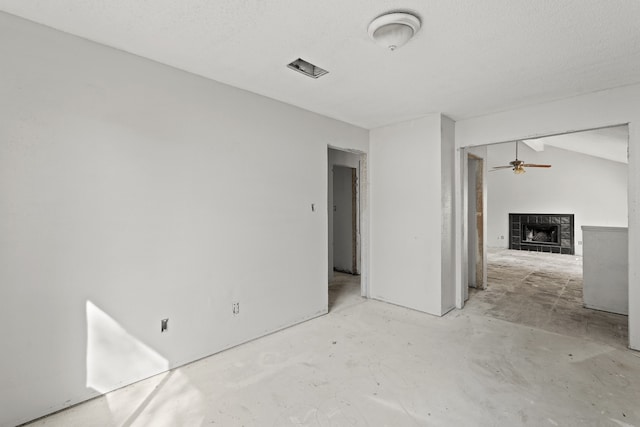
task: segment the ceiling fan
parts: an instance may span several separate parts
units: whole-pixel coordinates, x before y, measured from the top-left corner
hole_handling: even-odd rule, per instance
[[[516,141],[516,155],[514,161],[509,162],[509,165],[503,166],[497,166],[492,169],[492,171],[511,168],[515,174],[522,174],[526,172],[525,167],[551,168],[551,165],[545,164],[530,164],[518,159],[518,145],[520,141]]]

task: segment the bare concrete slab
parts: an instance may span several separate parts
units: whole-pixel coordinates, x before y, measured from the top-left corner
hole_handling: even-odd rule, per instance
[[[503,320],[562,334],[589,339],[621,347],[628,347],[628,316],[584,308],[582,293],[582,257],[567,255],[511,250],[491,249],[488,253],[488,285],[486,290],[476,291],[472,290],[467,308],[479,313]]]

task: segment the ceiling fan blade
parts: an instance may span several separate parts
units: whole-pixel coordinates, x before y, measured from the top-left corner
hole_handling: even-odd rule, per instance
[[[545,168],[549,168],[553,165],[543,164],[524,164],[521,166],[526,167],[532,167]]]
[[[513,165],[509,165],[507,166],[499,166],[493,167],[494,170],[510,168],[513,168]]]

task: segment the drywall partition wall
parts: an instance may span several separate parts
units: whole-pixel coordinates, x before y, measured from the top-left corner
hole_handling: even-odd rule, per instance
[[[582,225],[626,227],[628,223],[627,188],[627,168],[626,164],[548,146],[542,152],[537,152],[520,143],[518,156],[529,163],[553,165],[548,169],[528,168],[526,174],[516,175],[509,169],[488,173],[488,218],[489,247],[509,248],[509,213],[529,213],[574,214],[574,227],[575,255],[582,255]],[[487,147],[489,167],[508,164],[515,156],[515,143],[491,145]]]
[[[419,119],[370,130],[370,150],[369,154],[371,206],[371,270],[370,287],[371,297],[437,315],[442,315],[441,268],[442,202],[441,181],[441,115],[430,115]]]
[[[0,426],[14,425],[326,312],[327,306],[327,144],[367,152],[368,131],[198,77],[0,13],[0,50],[2,57],[0,127],[0,322],[3,326],[0,359]],[[180,386],[193,397],[198,394],[185,375],[167,377],[166,386]],[[191,419],[161,420],[165,424],[190,424]],[[169,318],[169,331],[160,334],[160,320]],[[233,303],[239,303],[239,314],[232,314]],[[148,395],[132,397],[143,404]]]
[[[640,258],[640,85],[632,85],[569,98],[561,100],[460,121],[456,123],[456,146],[462,147],[509,141],[534,137],[629,123],[628,207],[629,237],[629,336],[631,348],[640,349],[640,265],[634,261]],[[460,187],[457,188],[456,203],[461,199]],[[460,258],[461,248],[456,251],[456,256]],[[461,226],[461,220],[457,217],[457,227]],[[461,292],[461,288],[458,283],[457,292]]]
[[[454,238],[455,234],[454,215],[455,188],[454,184],[456,177],[455,157],[456,153],[455,146],[455,122],[447,117],[441,115],[441,192],[441,284],[442,295],[441,308],[441,313],[446,313],[455,307],[455,289],[452,285],[455,281],[456,274],[455,267],[455,249]]]
[[[583,273],[583,301],[585,307],[624,315],[628,315],[628,229],[623,227],[613,227],[583,226],[584,246]]]

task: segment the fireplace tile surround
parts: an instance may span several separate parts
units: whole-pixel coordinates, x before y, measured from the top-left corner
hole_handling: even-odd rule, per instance
[[[556,253],[573,255],[575,253],[574,240],[574,214],[550,214],[528,213],[509,213],[509,249]]]

